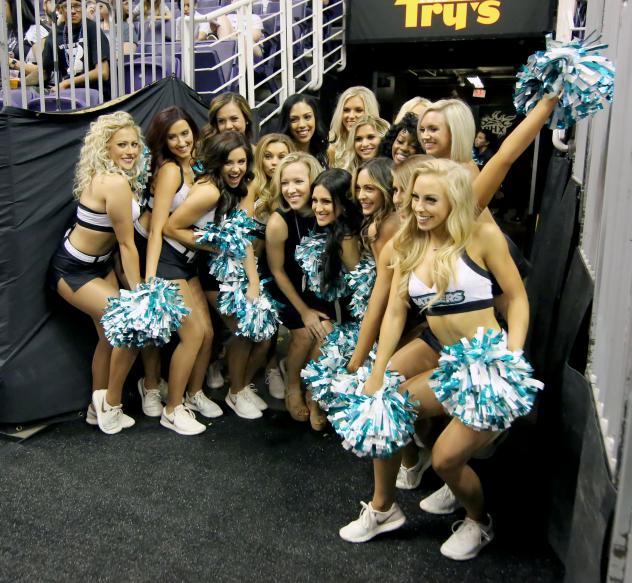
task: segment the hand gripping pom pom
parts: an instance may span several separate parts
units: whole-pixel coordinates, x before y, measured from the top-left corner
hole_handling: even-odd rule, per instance
[[[518,113],[527,114],[546,95],[556,95],[563,92],[549,122],[549,128],[564,129],[574,125],[577,121],[604,109],[605,104],[611,102],[614,94],[614,64],[597,52],[608,45],[585,46],[578,38],[567,44],[555,41],[547,36],[547,51],[540,51],[530,56],[527,63],[518,74],[514,95],[514,104]]]
[[[349,304],[349,310],[352,316],[358,320],[362,319],[366,311],[369,299],[375,283],[377,274],[375,261],[370,253],[363,255],[355,269],[348,273],[344,276],[347,283],[352,292],[351,300]]]
[[[362,366],[355,375],[341,375],[334,388],[337,394],[335,403],[330,406],[328,418],[335,430],[343,439],[343,446],[361,457],[367,456],[381,458],[388,458],[411,441],[414,431],[414,422],[416,418],[416,411],[407,393],[401,394],[396,390],[404,379],[398,374],[386,370],[383,387],[373,395],[365,395],[362,391],[370,373],[368,368]]]
[[[479,328],[475,337],[470,341],[464,339],[453,345],[444,347],[441,354],[438,367],[433,373],[428,383],[449,414],[460,419],[464,424],[476,430],[488,430],[499,431],[507,429],[516,418],[528,414],[532,407],[538,390],[543,389],[543,384],[531,377],[533,369],[520,352],[510,352],[506,346],[506,337],[504,333]]]
[[[159,346],[167,344],[171,338],[171,334],[181,326],[182,319],[191,312],[184,303],[177,284],[160,278],[153,278],[147,283],[140,283],[134,291],[121,290],[119,297],[108,298],[108,305],[101,320],[106,337],[113,347],[125,347],[140,348],[148,344]]]
[[[346,366],[354,351],[358,341],[359,325],[356,321],[343,324],[334,324],[334,329],[326,337],[320,349],[321,355],[317,361],[311,360],[301,372],[301,378],[310,386],[312,393],[312,398],[317,401],[323,410],[327,411],[334,397],[331,391],[331,386],[339,375],[347,373]],[[364,366],[369,366],[376,355],[371,353]]]
[[[277,304],[272,300],[262,284],[260,284],[260,296],[253,302],[247,299],[246,293],[248,282],[242,281],[220,284],[220,292],[218,298],[218,308],[221,313],[228,316],[235,316],[237,320],[237,326],[236,335],[245,337],[257,342],[268,340],[274,336],[280,323]]]
[[[334,301],[349,294],[349,288],[344,277],[338,277],[334,282],[325,282],[323,278],[323,260],[325,252],[326,241],[324,236],[312,233],[308,236],[303,237],[295,250],[295,259],[307,277],[307,284],[309,289],[316,294],[316,296],[327,301]]]
[[[226,219],[219,225],[208,223],[203,230],[196,232],[196,244],[214,248],[209,261],[209,272],[221,282],[234,281],[245,278],[245,273],[242,262],[246,255],[247,246],[251,244],[253,237],[251,231],[256,228],[256,222],[247,216],[244,211],[238,209],[232,211]]]

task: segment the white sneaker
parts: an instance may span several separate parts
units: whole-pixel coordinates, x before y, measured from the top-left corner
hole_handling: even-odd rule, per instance
[[[242,392],[245,391],[247,392],[248,399],[261,411],[267,410],[268,406],[264,399],[257,395],[257,390],[254,384],[250,384],[245,386]]]
[[[279,368],[271,368],[265,372],[265,382],[268,387],[269,394],[276,399],[284,399],[286,387],[283,377]]]
[[[412,468],[407,468],[401,464],[398,472],[396,486],[398,489],[411,490],[419,487],[424,472],[430,467],[432,462],[431,457],[431,452],[425,448],[419,451],[419,455],[417,463]]]
[[[106,399],[107,389],[93,391],[92,400],[95,410],[97,418],[97,422],[100,430],[107,434],[115,434],[119,432],[124,428],[122,422],[122,405],[115,406],[111,406],[107,403]]]
[[[188,392],[186,393],[185,402],[186,407],[191,410],[200,412],[204,417],[211,418],[216,418],[223,415],[223,411],[219,405],[205,395],[203,391],[201,390],[191,396]]]
[[[168,414],[165,407],[161,415],[160,424],[165,427],[174,431],[182,435],[194,435],[202,433],[206,430],[206,426],[196,420],[195,414],[183,405],[176,406],[172,414]]]
[[[217,360],[210,363],[207,371],[206,380],[206,386],[211,389],[218,389],[224,387],[225,381],[221,371],[221,361]]]
[[[90,403],[86,413],[85,419],[86,423],[92,426],[97,426],[98,424],[96,413],[93,403]],[[120,416],[121,425],[123,429],[127,429],[135,425],[135,420],[121,411]]]
[[[451,514],[463,506],[457,499],[447,484],[444,484],[441,488],[429,496],[420,501],[420,508],[428,513],[439,515]]]
[[[476,557],[483,548],[492,541],[494,537],[492,521],[491,517],[488,515],[489,522],[487,526],[471,519],[467,517],[462,521],[457,521],[452,525],[453,533],[440,548],[440,552],[445,556],[454,560],[467,560]]]
[[[361,502],[362,509],[359,518],[351,522],[339,530],[339,535],[343,540],[354,543],[360,543],[368,541],[380,533],[393,531],[402,526],[406,521],[406,517],[395,502],[388,511],[380,512],[373,509],[371,501],[368,504]]]
[[[145,415],[153,418],[162,416],[161,415],[163,407],[160,393],[160,389],[146,389],[144,382],[144,377],[141,377],[138,381],[137,386],[140,396],[141,396],[142,410]]]
[[[229,391],[226,396],[225,401],[230,408],[233,409],[238,416],[247,419],[256,419],[263,416],[262,412],[250,398],[251,392],[245,388],[234,394]]]

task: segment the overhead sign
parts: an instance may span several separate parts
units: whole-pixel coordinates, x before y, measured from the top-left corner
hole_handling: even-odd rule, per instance
[[[348,42],[389,42],[459,38],[490,36],[526,36],[551,31],[554,0],[350,0],[350,13]]]

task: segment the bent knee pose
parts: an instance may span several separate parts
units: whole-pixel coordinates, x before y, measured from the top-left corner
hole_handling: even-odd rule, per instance
[[[169,217],[165,230],[169,236],[188,248],[196,249],[195,234],[192,225],[202,228],[209,222],[219,224],[248,197],[248,183],[252,177],[252,151],[245,137],[238,132],[228,131],[201,140],[197,153],[202,169],[194,186],[181,206]],[[225,401],[240,417],[254,419],[262,416],[261,411],[267,408],[266,402],[255,394],[246,378],[248,362],[254,343],[243,336],[234,336],[227,348],[230,388]],[[200,293],[215,305],[220,287],[218,281],[209,274],[207,252],[202,251],[192,268],[194,272],[199,268],[201,288]],[[244,265],[248,281],[247,297],[252,300],[259,296],[259,278],[252,246],[248,245]],[[236,321],[233,317],[225,319],[233,332],[236,328]],[[205,365],[201,370],[200,384],[204,371]],[[205,356],[207,364],[210,351],[209,343],[209,352]]]
[[[336,316],[333,303],[319,299],[316,294],[308,289],[304,275],[295,257],[295,250],[300,241],[316,228],[316,222],[311,206],[311,185],[322,169],[317,160],[309,154],[297,152],[285,157],[275,171],[274,186],[278,208],[270,215],[266,229],[266,254],[269,267],[276,284],[272,291],[274,296],[283,306],[280,312],[281,321],[290,332],[291,336],[286,363],[286,407],[296,421],[307,421],[310,415],[301,390],[300,372],[313,352],[331,329],[330,320]]]
[[[394,274],[375,365],[364,391],[370,395],[381,387],[388,363],[395,350],[405,323],[407,303],[409,299],[426,312],[430,328],[443,345],[452,345],[464,338],[473,338],[480,328],[504,336],[502,340],[510,351],[521,350],[526,336],[528,323],[528,303],[525,290],[504,238],[493,225],[477,222],[469,173],[458,164],[445,160],[426,161],[413,175],[409,217],[394,241]],[[466,509],[466,519],[440,549],[443,554],[454,559],[472,558],[494,537],[490,519],[487,514],[480,480],[467,463],[472,455],[496,437],[495,425],[488,425],[484,419],[467,417],[445,397],[446,386],[430,387],[430,371],[412,378],[401,386],[420,402],[419,419],[450,415],[451,420],[432,448],[432,465]],[[385,460],[374,460],[374,492],[372,501],[364,507],[360,518],[340,530],[341,537],[352,542],[363,542],[382,532],[397,529],[406,519],[394,500],[395,484],[401,458],[399,454]],[[494,315],[492,289],[492,276],[496,278],[508,299],[508,331],[504,334]],[[510,425],[512,418],[506,417],[503,426]],[[452,397],[458,401],[458,390]]]
[[[98,425],[106,433],[116,433],[134,424],[134,420],[123,413],[121,403],[122,386],[136,355],[136,350],[110,347],[100,322],[109,297],[119,295],[119,284],[115,275],[111,258],[114,247],[118,244],[125,276],[131,288],[140,283],[139,260],[135,244],[133,223],[140,213],[138,198],[145,186],[142,182],[143,164],[140,156],[143,146],[140,130],[130,115],[124,112],[100,116],[92,125],[84,141],[76,171],[74,193],[79,202],[76,223],[66,235],[52,260],[50,272],[54,288],[66,301],[91,317],[94,323],[99,337],[92,361],[93,401],[88,410],[86,420],[89,424]]]
[[[252,214],[257,226],[254,234],[256,238],[253,245],[258,261],[258,267],[263,282],[270,281],[271,275],[268,265],[265,250],[265,229],[270,216],[277,208],[278,202],[274,196],[273,177],[278,164],[290,153],[296,151],[293,141],[284,134],[272,133],[264,136],[260,139],[255,150],[254,159],[254,178],[249,187],[249,198],[252,202]],[[276,353],[276,344],[277,338],[275,334],[268,351],[264,352],[265,343],[259,343],[254,349],[249,362],[251,369],[249,373],[252,379],[257,371],[265,365],[265,381],[271,396],[277,399],[283,399],[285,395],[285,381],[281,373]]]
[[[318,270],[318,280],[310,286],[319,298],[339,302],[342,313],[349,302],[350,291],[344,279],[345,274],[355,269],[360,260],[360,240],[359,235],[362,216],[350,195],[352,176],[345,170],[334,168],[322,172],[312,184],[311,192],[312,210],[315,216],[317,225],[322,232],[319,236],[324,238],[319,257],[316,258],[317,264],[321,266]],[[308,406],[310,410],[310,422],[314,430],[322,431],[326,425],[326,417],[312,397],[311,390],[306,393]],[[319,345],[310,355],[314,360],[321,354]],[[342,317],[343,321],[349,319],[346,313]]]

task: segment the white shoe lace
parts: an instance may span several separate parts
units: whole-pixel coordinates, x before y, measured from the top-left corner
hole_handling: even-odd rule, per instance
[[[467,517],[463,520],[455,521],[452,525],[452,532],[456,534],[463,535],[469,534],[469,532],[474,532],[478,533],[481,539],[490,540],[491,538],[487,531],[483,527],[481,524]]]
[[[369,530],[373,528],[373,516],[374,512],[372,508],[365,502],[361,501],[362,509],[358,520],[359,520],[361,525],[365,530]]]
[[[265,374],[265,382],[268,386],[272,381],[273,377],[277,379],[282,381],[283,378],[281,373],[279,369],[277,368],[273,368],[268,370],[267,370]]]

